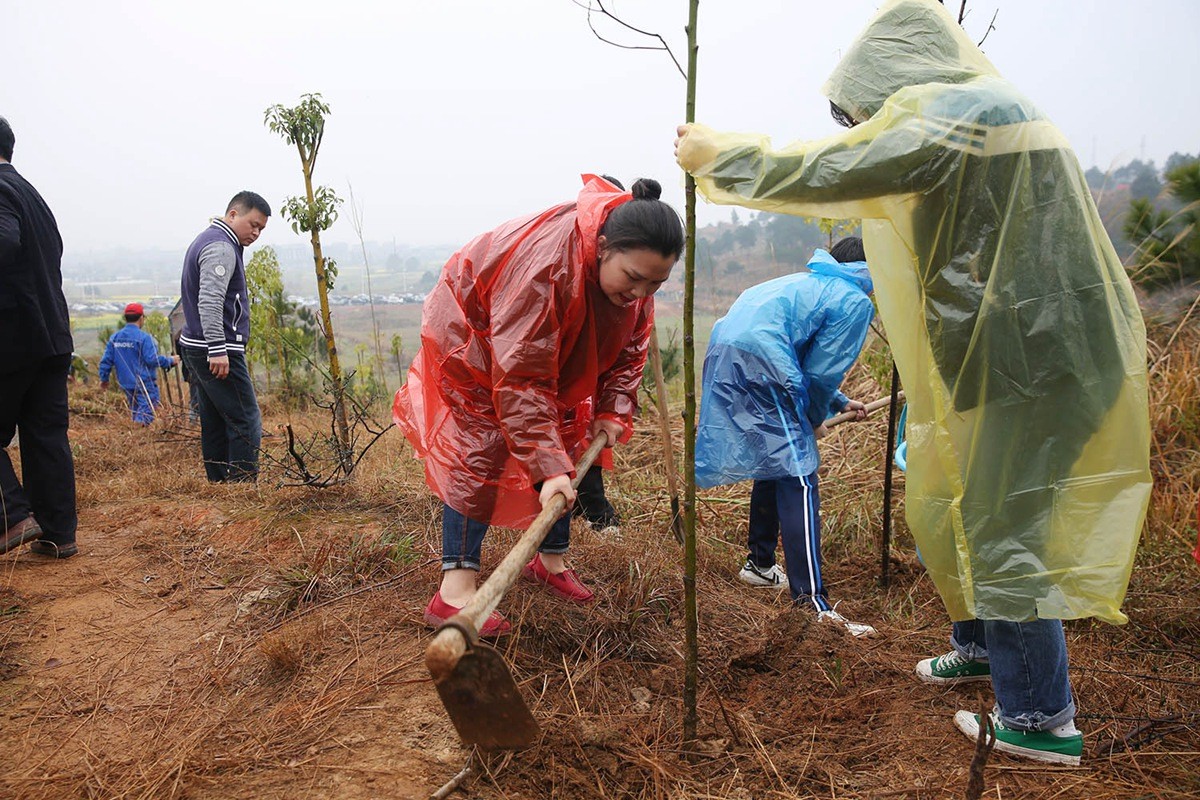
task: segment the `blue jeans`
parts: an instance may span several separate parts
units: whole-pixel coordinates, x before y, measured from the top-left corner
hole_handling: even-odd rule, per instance
[[[469,518],[444,504],[442,523],[443,544],[442,571],[454,569],[480,569],[482,541],[490,525]],[[551,528],[538,551],[549,554],[561,554],[569,550],[570,526],[570,514],[558,520]]]
[[[201,445],[206,474],[210,482],[232,482],[253,481],[257,479],[262,426],[260,411],[243,353],[229,352],[229,373],[225,379],[217,379],[210,371],[206,349],[180,346],[181,355],[188,368],[198,397],[201,426]]]
[[[1027,731],[1047,730],[1066,723],[1074,718],[1076,710],[1069,683],[1066,644],[1061,619],[1039,619],[1021,623],[992,620],[972,620],[954,623],[951,643],[956,651],[968,658],[988,661],[1000,720],[1007,727]]]
[[[749,558],[760,569],[767,570],[776,563],[775,552],[778,541],[782,538],[790,591],[793,601],[811,605],[818,611],[830,610],[821,574],[820,505],[817,475],[815,471],[808,476],[754,481],[751,494],[748,540]]]

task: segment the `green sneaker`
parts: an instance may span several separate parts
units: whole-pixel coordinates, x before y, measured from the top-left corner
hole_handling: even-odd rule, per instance
[[[927,683],[942,684],[954,684],[990,680],[990,666],[988,662],[968,659],[955,650],[938,657],[920,661],[916,666],[915,671],[919,679]]]
[[[1076,766],[1080,764],[1083,746],[1083,735],[1070,726],[1073,733],[1058,734],[1052,731],[1025,731],[1006,728],[993,712],[991,716],[996,736],[995,749],[1010,754],[1043,762]],[[957,727],[973,741],[977,740],[980,724],[978,714],[960,710],[955,715],[954,721]]]

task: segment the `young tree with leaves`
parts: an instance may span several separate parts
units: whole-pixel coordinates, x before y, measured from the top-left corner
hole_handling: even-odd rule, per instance
[[[393,334],[391,338],[390,347],[390,352],[393,357],[398,373],[400,384],[403,385],[404,381],[404,373],[402,365],[401,356],[403,349],[403,340],[401,334]]]
[[[257,361],[262,364],[266,372],[268,392],[271,384],[271,363],[277,351],[279,320],[272,300],[277,293],[281,293],[283,288],[281,273],[278,259],[273,248],[263,247],[255,252],[246,266],[247,290],[251,301],[250,316],[251,338],[247,350],[248,364]]]
[[[267,127],[296,148],[300,159],[305,186],[305,197],[287,197],[283,209],[284,216],[290,220],[294,233],[309,233],[312,247],[320,308],[320,318],[329,360],[329,373],[333,396],[333,409],[340,463],[347,475],[353,468],[350,435],[345,400],[345,387],[339,361],[328,296],[334,285],[337,274],[336,263],[322,254],[320,233],[330,228],[336,220],[341,200],[330,187],[313,185],[313,172],[323,137],[326,119],[332,112],[319,93],[303,94],[299,104],[291,108],[278,104],[268,107],[264,116]]]

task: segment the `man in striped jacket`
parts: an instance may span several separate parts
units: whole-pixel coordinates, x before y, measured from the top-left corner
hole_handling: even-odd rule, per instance
[[[185,322],[179,341],[181,356],[194,379],[199,401],[202,449],[206,473],[210,482],[253,481],[257,479],[259,446],[261,441],[261,415],[244,354],[249,337],[249,305],[243,259],[244,248],[256,241],[272,213],[265,199],[252,191],[241,191],[230,200],[224,217],[216,219],[191,243],[184,260],[181,293]]]

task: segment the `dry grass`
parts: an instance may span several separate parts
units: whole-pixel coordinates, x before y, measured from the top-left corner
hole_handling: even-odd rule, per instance
[[[194,436],[185,429],[142,431],[127,423],[112,398],[77,386],[74,430],[85,553],[51,571],[25,557],[4,562],[0,586],[0,795],[27,797],[422,797],[443,783],[466,758],[427,680],[422,661],[427,634],[419,615],[437,580],[438,511],[402,438],[390,432],[364,462],[353,484],[325,490],[276,489],[269,473],[258,486],[209,486],[200,473]],[[879,512],[885,417],[844,428],[823,443],[827,581],[844,611],[880,627],[882,639],[856,642],[796,611],[777,593],[748,590],[733,579],[743,548],[747,486],[704,492],[700,502],[701,741],[692,755],[681,748],[682,610],[679,551],[667,528],[669,507],[654,418],[647,418],[606,484],[624,520],[619,539],[574,527],[573,559],[604,600],[591,610],[570,609],[528,586],[516,586],[502,606],[516,627],[500,646],[545,733],[530,750],[486,757],[469,796],[484,798],[961,798],[974,748],[949,723],[953,711],[990,702],[986,687],[946,692],[911,679],[914,660],[944,650],[948,626],[940,601],[918,565],[898,507],[891,584],[879,587]],[[994,755],[985,773],[986,797],[1175,798],[1200,793],[1200,630],[1194,544],[1200,444],[1200,333],[1182,330],[1152,375],[1155,495],[1126,606],[1132,622],[1121,629],[1086,621],[1067,624],[1074,685],[1087,744],[1082,769],[1039,768]],[[875,371],[864,365],[850,375],[849,395],[880,396]],[[493,531],[484,558],[493,564],[517,534]],[[1174,329],[1151,332],[1163,344]]]

